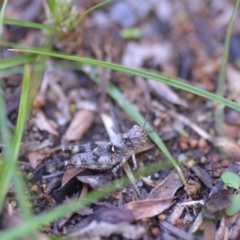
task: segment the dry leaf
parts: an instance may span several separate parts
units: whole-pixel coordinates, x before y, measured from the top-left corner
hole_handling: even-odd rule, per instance
[[[94,112],[93,112],[89,110],[81,110],[76,114],[66,132],[65,137],[66,140],[69,141],[79,140],[85,132],[89,129],[92,124],[94,120],[95,115]]]
[[[75,177],[80,173],[84,171],[86,169],[84,169],[80,167],[76,168],[68,168],[65,172],[62,178],[62,183],[61,187],[65,186],[69,181]]]
[[[197,175],[197,176],[205,185],[207,187],[210,189],[212,188],[212,180],[210,176],[204,169],[199,167],[200,166],[193,166],[191,170]]]
[[[164,198],[162,199],[172,198],[175,194],[175,193],[179,188],[183,186],[183,184],[178,175],[179,174],[173,173],[167,177],[151,191],[148,198],[151,199],[159,199]]]
[[[149,199],[141,201],[133,201],[128,203],[124,205],[124,208],[126,208],[133,211],[134,216],[135,220],[138,220],[156,216],[157,215],[158,215],[167,209],[168,209],[171,204],[173,198],[169,198],[167,199]]]
[[[36,168],[46,157],[47,156],[40,151],[36,151],[28,153],[28,158],[32,168],[35,169],[36,169]]]
[[[179,177],[176,173],[172,173],[163,181],[150,192],[148,199],[141,201],[139,201],[135,202],[135,201],[127,203],[127,204],[123,206],[128,209],[132,210],[133,213],[136,220],[152,217],[158,215],[167,209],[168,209],[176,192],[179,188],[183,186],[183,184]]]
[[[36,115],[36,117],[34,118],[36,126],[41,130],[44,131],[46,131],[54,135],[55,135],[59,136],[58,132],[56,130],[52,125],[45,115],[41,110],[37,110]]]

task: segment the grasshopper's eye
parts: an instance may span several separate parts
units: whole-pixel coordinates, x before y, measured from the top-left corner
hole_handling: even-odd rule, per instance
[[[115,148],[113,144],[111,148],[112,152],[115,152]]]
[[[114,153],[117,151],[117,147],[113,145],[108,145],[107,149],[108,149],[109,152]]]

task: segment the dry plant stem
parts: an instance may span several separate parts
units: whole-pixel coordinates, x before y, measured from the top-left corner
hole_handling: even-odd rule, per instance
[[[185,116],[178,114],[171,110],[167,112],[169,113],[168,114],[177,119],[185,125],[189,127],[193,130],[203,138],[209,141],[213,141],[211,136],[204,130],[202,129],[187,118]]]
[[[130,181],[132,185],[132,187],[135,193],[137,199],[139,199],[139,198],[141,195],[139,190],[135,182],[135,179],[130,168],[129,164],[126,162],[123,166],[124,170]]]

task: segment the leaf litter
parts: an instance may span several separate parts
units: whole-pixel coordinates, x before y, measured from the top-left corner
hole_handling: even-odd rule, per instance
[[[130,185],[118,188],[115,192],[69,215],[52,225],[41,230],[60,236],[89,239],[99,239],[116,237],[130,239],[195,239],[195,235],[200,239],[238,239],[240,235],[239,228],[240,219],[238,210],[233,216],[227,216],[225,211],[233,202],[238,190],[225,186],[219,177],[226,169],[239,175],[239,146],[238,142],[239,130],[239,114],[235,111],[226,109],[224,126],[225,136],[216,137],[213,114],[215,106],[212,102],[183,91],[151,81],[147,82],[140,78],[127,75],[120,72],[98,70],[100,78],[106,78],[104,84],[99,88],[93,83],[85,72],[55,67],[56,61],[52,59],[47,65],[38,94],[35,99],[32,112],[28,120],[23,138],[19,163],[26,179],[29,197],[34,213],[43,212],[59,204],[82,199],[94,189],[100,189],[113,181],[115,177],[110,170],[97,171],[81,168],[70,168],[65,164],[73,156],[71,151],[62,151],[62,145],[67,144],[78,146],[101,141],[109,141],[116,134],[126,133],[134,124],[105,93],[106,84],[110,81],[117,85],[124,95],[145,117],[148,112],[147,122],[153,123],[154,129],[162,138],[173,156],[186,166],[181,166],[188,184],[184,186],[173,169],[165,169],[146,176],[138,176],[132,171],[133,165],[130,160],[119,170],[117,178],[127,174],[131,181]],[[54,41],[54,47],[61,52],[114,62],[156,71],[189,79],[187,83],[212,91],[216,88],[216,76],[219,70],[223,43],[224,30],[232,10],[232,5],[226,2],[211,3],[211,7],[217,11],[208,12],[209,6],[206,1],[189,2],[186,10],[184,3],[170,4],[167,0],[159,3],[150,0],[144,14],[136,14],[141,10],[132,11],[137,5],[130,0],[126,0],[124,8],[129,7],[142,33],[139,40],[125,40],[121,38],[120,31],[127,18],[112,18],[111,8],[118,9],[118,4],[114,3],[92,14],[102,13],[96,17],[87,17],[81,26],[63,39]],[[8,119],[8,126],[13,130],[16,120],[20,94],[21,78],[17,74],[3,79],[2,83]],[[4,31],[3,38],[8,41],[14,40],[37,46],[42,38],[38,31],[7,27]],[[145,148],[136,154],[139,169],[161,161],[166,157],[149,141]],[[226,95],[238,100],[237,88],[233,79],[239,76],[239,70],[236,64],[237,49],[227,69]],[[10,3],[5,17],[12,17],[14,12],[20,15],[29,11],[34,4],[28,5],[26,0],[26,9],[17,7],[15,3]],[[24,221],[19,216],[17,203],[9,188],[6,206],[12,205],[15,218]],[[1,213],[0,229],[6,229],[13,226],[7,214]],[[39,5],[29,19],[42,21]],[[104,27],[95,21],[102,16],[110,20]],[[79,6],[84,9],[92,4],[82,0]],[[230,50],[238,44],[238,37],[230,43]],[[3,56],[8,56],[12,54],[3,49]],[[234,27],[235,35],[239,35],[239,28]],[[120,9],[118,14],[124,14]]]

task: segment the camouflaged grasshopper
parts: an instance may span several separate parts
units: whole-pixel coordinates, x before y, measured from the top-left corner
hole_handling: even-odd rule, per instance
[[[141,127],[135,124],[129,131],[123,134],[118,134],[114,137],[108,142],[99,142],[91,144],[87,144],[78,146],[68,146],[62,150],[71,150],[76,153],[76,152],[80,152],[72,156],[72,157],[67,164],[72,166],[85,168],[86,169],[103,170],[112,169],[113,173],[116,174],[117,170],[124,165],[124,164],[131,156],[132,158],[135,170],[137,166],[135,155],[136,152],[143,148],[147,140],[147,133],[144,127]]]

